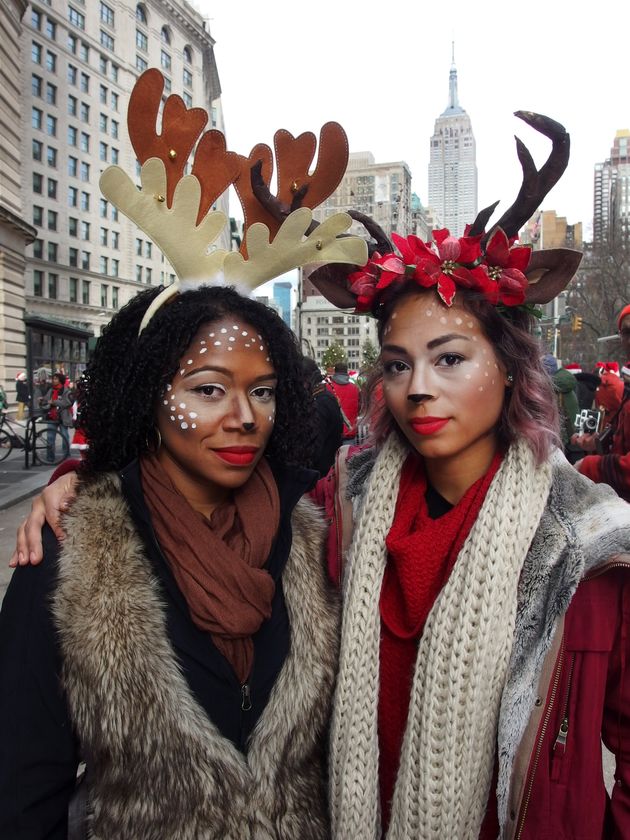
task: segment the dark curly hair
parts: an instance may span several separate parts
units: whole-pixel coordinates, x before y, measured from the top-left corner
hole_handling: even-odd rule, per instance
[[[158,310],[139,337],[138,330],[145,312],[160,290],[156,288],[139,293],[105,327],[79,386],[79,406],[80,425],[89,442],[85,465],[91,471],[120,469],[146,450],[154,424],[154,410],[158,399],[178,369],[180,360],[200,327],[231,315],[243,319],[263,336],[269,349],[272,363],[278,375],[275,424],[266,452],[270,458],[285,464],[309,465],[312,439],[310,399],[304,386],[300,355],[294,334],[272,309],[225,287],[202,287],[196,290],[184,292]]]

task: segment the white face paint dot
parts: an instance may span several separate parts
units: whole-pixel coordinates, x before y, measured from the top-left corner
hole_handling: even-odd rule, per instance
[[[268,419],[270,422],[273,421],[273,416],[269,416]]]
[[[163,400],[163,405],[166,405],[164,406],[168,405],[169,400],[168,402],[168,400]]]
[[[247,336],[248,334],[248,332],[246,331],[242,331],[241,334],[243,336]]]
[[[167,384],[166,386],[166,390],[168,391],[172,390],[172,386],[171,384]]]
[[[185,369],[181,369],[180,371],[180,375],[182,375],[182,377],[185,373]]]
[[[235,337],[231,336],[230,336],[228,340],[230,341],[228,342],[235,342]]]
[[[182,402],[182,403],[179,404],[179,408],[184,409],[186,408],[186,404]]]
[[[458,326],[462,324],[463,322],[463,320],[459,317],[458,316],[455,320],[455,322]]]
[[[233,325],[232,328],[233,330],[238,331],[239,327],[237,325]]]
[[[473,322],[472,321],[468,321],[467,324],[468,327],[472,329],[474,326]]]
[[[264,346],[262,345],[260,345],[259,348],[260,351],[263,351],[264,350]]]
[[[200,354],[207,352],[207,347],[202,347],[200,351]]]
[[[218,340],[214,342],[214,346],[221,346],[221,341],[218,341]]]
[[[391,319],[396,319],[397,315],[397,314],[398,313],[394,312],[391,317],[393,318]]]
[[[188,359],[190,360],[187,360],[187,365],[191,365],[193,364],[193,360],[192,359]]]
[[[471,375],[470,374],[466,374],[465,377],[468,381],[469,380],[471,379]]]
[[[440,323],[445,324],[447,323],[447,319],[445,316],[441,316],[440,319]]]
[[[205,345],[206,343],[206,341],[205,340],[201,340],[200,343],[201,345]]]
[[[198,417],[198,414],[195,412],[189,412],[189,417],[192,419],[194,419]]]
[[[232,346],[228,346],[227,349],[228,351],[232,351],[233,347],[232,349]]]
[[[182,420],[184,419],[184,415],[180,414],[178,414],[177,417],[178,420]]]
[[[175,421],[175,416],[173,415],[171,415],[170,418],[171,421]]]
[[[484,386],[479,386],[478,390],[481,392],[484,390],[483,387]]]
[[[196,429],[197,427],[196,423],[193,423],[191,426],[192,429]]]
[[[267,363],[268,362],[270,362],[270,358],[268,355],[266,358]]]
[[[486,370],[484,373],[484,374],[487,378],[489,375],[489,374]]]
[[[225,328],[221,328],[220,332],[223,334],[227,333],[227,329]]]
[[[427,317],[432,317],[433,313],[434,312],[430,309],[427,309],[425,313]]]
[[[216,333],[212,332],[208,334],[210,338],[212,338],[216,335],[214,334]]]
[[[186,422],[182,422],[181,425],[181,429],[183,429],[184,430],[188,428],[188,424]]]

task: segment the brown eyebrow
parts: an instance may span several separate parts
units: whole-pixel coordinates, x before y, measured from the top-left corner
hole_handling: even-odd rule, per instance
[[[214,366],[205,365],[205,366],[188,371],[184,374],[182,378],[187,378],[195,374],[206,371],[209,372],[217,372],[229,377],[233,375],[232,371],[220,366]],[[272,373],[261,375],[251,381],[255,383],[260,381],[277,380],[278,378],[276,373],[272,371]]]
[[[462,334],[452,333],[437,337],[426,344],[428,350],[433,349],[454,340],[459,340],[472,341],[469,337]],[[381,350],[395,353],[408,354],[408,350],[405,348],[398,345],[390,344],[384,344]]]

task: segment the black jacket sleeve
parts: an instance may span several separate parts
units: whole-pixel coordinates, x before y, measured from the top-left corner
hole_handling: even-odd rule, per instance
[[[58,547],[49,529],[44,534],[44,559],[41,565],[16,568],[14,572],[0,612],[0,837],[16,840],[66,839],[68,802],[73,791],[79,759],[77,745],[59,679],[60,659],[50,605],[56,579]]]

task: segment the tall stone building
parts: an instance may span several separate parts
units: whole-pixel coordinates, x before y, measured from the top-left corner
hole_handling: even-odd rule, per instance
[[[453,235],[462,236],[465,226],[475,219],[477,212],[477,184],[476,147],[470,117],[459,104],[457,85],[457,72],[453,57],[449,78],[449,99],[447,108],[435,121],[434,131],[430,141],[429,186],[428,196],[429,204],[444,225]]]
[[[22,22],[28,3],[24,0],[5,0],[0,6],[0,383],[6,390],[11,402],[15,395],[14,383],[16,374],[25,369],[27,356],[24,318],[25,306],[24,283],[25,261],[25,247],[35,239],[36,230],[25,220],[21,189],[21,172],[23,164],[23,140],[21,128],[22,100],[21,76],[24,59],[20,52]]]
[[[85,335],[99,332],[117,310],[144,287],[174,282],[173,269],[147,237],[100,195],[98,183],[101,172],[110,164],[118,164],[139,181],[139,169],[127,134],[126,115],[129,96],[138,75],[149,67],[159,67],[165,78],[165,94],[180,93],[188,107],[201,106],[211,115],[209,127],[223,128],[218,75],[211,36],[205,19],[185,0],[147,0],[137,3],[126,0],[33,0],[25,19],[22,46],[26,66],[22,96],[24,112],[23,147],[26,151],[23,169],[23,199],[25,216],[39,231],[28,258],[26,274],[26,306],[39,327],[32,341],[32,367],[62,364],[73,377],[85,363]],[[228,230],[220,247],[230,248]],[[227,216],[227,195],[219,203]]]
[[[595,164],[594,177],[593,243],[598,246],[616,241],[628,241],[630,234],[630,129],[617,130],[609,158],[603,162]]]

